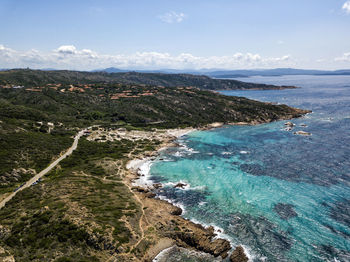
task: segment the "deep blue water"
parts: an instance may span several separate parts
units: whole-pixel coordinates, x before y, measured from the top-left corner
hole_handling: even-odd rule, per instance
[[[241,244],[248,250],[254,260],[279,261],[350,261],[350,76],[283,76],[281,77],[258,77],[241,79],[242,81],[285,85],[295,85],[303,88],[292,90],[253,91],[224,91],[225,95],[242,96],[262,101],[282,103],[305,109],[311,109],[313,113],[299,119],[292,120],[296,125],[292,131],[285,131],[284,121],[254,126],[228,126],[208,131],[197,131],[179,139],[180,147],[167,149],[160,157],[165,160],[156,161],[151,168],[151,179],[166,184],[157,194],[184,206],[186,211],[184,217],[222,228],[235,245]],[[190,185],[189,189],[176,189],[172,186],[180,180]],[[313,136],[303,136],[292,134],[300,130],[310,132]],[[197,261],[187,257],[182,260]]]

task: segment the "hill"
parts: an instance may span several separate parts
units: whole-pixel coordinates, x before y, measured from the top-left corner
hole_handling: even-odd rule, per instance
[[[92,261],[151,261],[153,248],[165,240],[171,243],[225,257],[231,248],[228,241],[214,238],[214,231],[194,224],[180,217],[179,209],[152,198],[152,192],[130,185],[137,175],[125,169],[128,161],[154,155],[156,150],[167,145],[174,137],[170,137],[169,128],[202,127],[214,122],[233,123],[243,122],[254,124],[301,116],[308,112],[283,105],[276,105],[251,100],[241,97],[231,97],[193,87],[168,87],[114,83],[84,84],[71,85],[71,79],[53,85],[51,77],[31,79],[24,73],[25,80],[42,84],[48,81],[49,85],[34,87],[0,87],[0,200],[44,168],[72,145],[72,136],[83,127],[92,126],[80,140],[76,151],[62,161],[51,171],[30,187],[18,192],[0,211],[0,257],[10,261]],[[74,80],[74,71],[68,75]],[[60,72],[62,78],[67,74]],[[26,85],[23,81],[17,85]]]
[[[113,84],[117,83],[130,84],[143,84],[155,86],[175,87],[178,86],[184,87],[188,86],[197,87],[204,90],[234,90],[255,89],[259,89],[263,90],[268,89],[275,89],[294,88],[296,87],[284,86],[278,86],[262,84],[247,83],[235,80],[231,80],[213,79],[207,76],[202,75],[180,74],[147,73],[129,72],[110,73],[102,72],[89,72],[60,70],[48,71],[25,69],[13,69],[13,70],[0,71],[0,85],[21,85],[28,87],[43,86],[49,84],[99,84],[104,83]]]

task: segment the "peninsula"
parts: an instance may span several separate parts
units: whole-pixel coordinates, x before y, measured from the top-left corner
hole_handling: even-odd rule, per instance
[[[102,73],[95,74],[65,71],[58,71],[56,75],[65,74],[60,78],[54,78],[55,72],[24,70],[11,70],[0,74],[0,202],[17,190],[18,191],[0,210],[0,257],[12,261],[150,261],[163,249],[173,245],[202,251],[215,256],[227,257],[230,250],[235,249],[231,261],[243,254],[241,248],[232,246],[227,240],[215,238],[213,227],[205,228],[180,217],[182,210],[156,198],[150,188],[135,187],[132,182],[140,176],[134,171],[126,168],[128,163],[132,160],[155,156],[160,148],[171,145],[178,135],[193,129],[214,127],[219,125],[209,125],[215,122],[223,124],[256,124],[299,117],[309,112],[284,105],[275,105],[237,97],[228,97],[185,82],[173,86],[132,83],[122,80],[116,81],[97,80],[93,77],[105,77]],[[23,190],[19,189],[48,166],[53,167],[50,171]],[[71,155],[66,154],[73,144],[73,138],[87,127],[82,137],[78,136],[78,145]],[[85,81],[78,77],[84,73]]]

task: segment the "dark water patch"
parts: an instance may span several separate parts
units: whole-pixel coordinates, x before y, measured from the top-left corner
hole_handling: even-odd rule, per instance
[[[154,181],[152,182],[155,183],[162,183],[167,182],[167,179],[163,176],[160,174],[152,173],[151,177],[150,175],[150,180]]]
[[[268,175],[267,171],[262,165],[258,164],[247,164],[249,163],[240,165],[240,169],[245,172],[253,175],[260,176],[264,176]]]
[[[284,203],[279,203],[274,206],[274,211],[279,215],[281,219],[286,220],[295,217],[299,215],[295,212],[294,207],[293,205]]]
[[[345,225],[350,228],[350,200],[349,199],[342,201],[338,201],[334,203],[328,203],[327,205],[331,207],[330,210],[330,216],[337,221]]]
[[[321,257],[328,259],[329,261],[333,261],[346,262],[350,261],[350,252],[345,250],[340,250],[330,245],[322,245],[317,247],[318,252],[323,256]]]
[[[157,195],[172,200],[176,200],[177,203],[185,204],[184,205],[189,207],[198,205],[198,203],[203,202],[207,199],[206,198],[209,194],[210,193],[205,190],[199,190],[193,189],[195,190],[188,189],[184,190],[179,188],[177,188],[170,186],[171,187],[166,186],[168,187],[161,188],[156,191]]]
[[[230,234],[235,235],[243,243],[249,246],[259,247],[262,255],[267,257],[272,260],[277,259],[280,261],[284,261],[286,252],[292,248],[293,242],[289,237],[287,233],[283,231],[278,229],[278,226],[271,222],[263,216],[256,217],[246,214],[241,214],[237,213],[229,215],[230,221],[228,227]]]
[[[335,234],[342,236],[345,239],[350,239],[350,234],[346,232],[339,230],[338,230],[332,226],[328,224],[325,224],[327,225],[323,225],[327,228],[332,232]]]

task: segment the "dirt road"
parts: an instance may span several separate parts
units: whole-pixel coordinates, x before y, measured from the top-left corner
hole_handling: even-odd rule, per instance
[[[61,161],[71,154],[77,148],[78,142],[81,137],[87,129],[83,129],[85,130],[82,130],[75,136],[74,141],[71,147],[61,156],[53,162],[46,168],[36,175],[26,182],[24,185],[14,192],[13,192],[7,197],[0,202],[0,209],[2,209],[8,201],[12,199],[16,194],[24,189],[29,187],[40,178],[47,174],[50,171]]]

